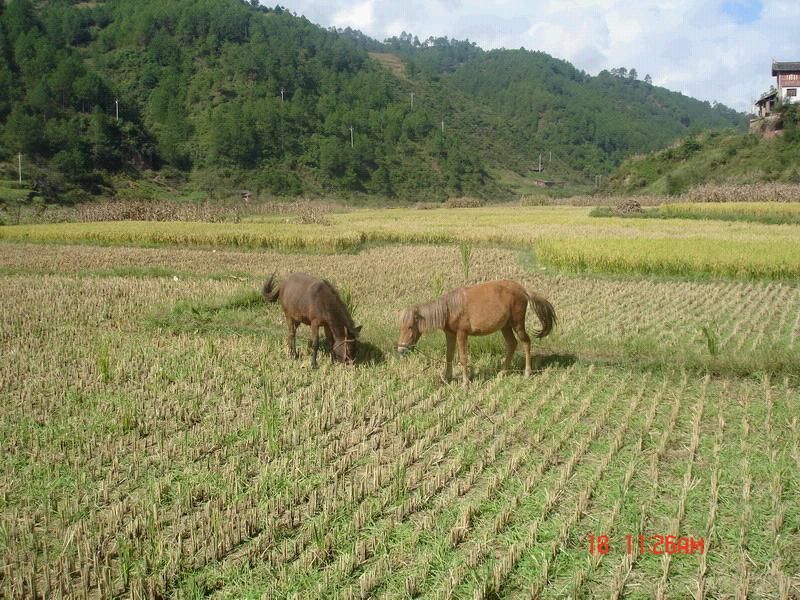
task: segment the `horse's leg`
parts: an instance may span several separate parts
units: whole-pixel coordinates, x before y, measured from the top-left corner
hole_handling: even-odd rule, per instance
[[[317,358],[319,346],[319,330],[320,324],[316,321],[312,321],[310,325],[311,330],[312,344],[312,354],[311,369],[317,369]]]
[[[327,323],[322,327],[324,327],[325,335],[331,354],[331,361],[335,360],[334,359],[334,338],[330,327]]]
[[[452,377],[452,364],[455,352],[456,342],[456,335],[449,331],[445,331],[447,346],[446,367],[444,375],[444,381],[449,382]]]
[[[503,372],[506,373],[510,371],[514,354],[517,347],[517,341],[514,335],[512,327],[511,327],[510,323],[504,326],[501,330],[507,346],[507,350]]]
[[[531,343],[530,338],[525,330],[524,320],[521,322],[516,324],[514,329],[523,346],[525,358],[525,377],[529,377],[531,374],[531,359],[530,355]]]
[[[286,316],[286,320],[288,329],[288,335],[289,357],[295,359],[299,356],[296,349],[296,331],[298,323],[288,316]]]
[[[462,379],[464,386],[469,385],[468,359],[467,336],[466,331],[460,330],[457,333],[457,341],[459,352],[460,361],[461,363],[463,372]]]

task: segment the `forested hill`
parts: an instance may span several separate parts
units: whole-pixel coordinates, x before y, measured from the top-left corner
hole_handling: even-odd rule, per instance
[[[37,189],[50,198],[80,198],[76,189],[105,194],[146,170],[159,170],[163,180],[210,192],[220,188],[260,189],[278,194],[364,192],[406,198],[430,198],[465,193],[497,197],[509,192],[502,173],[529,175],[541,152],[554,157],[543,177],[583,182],[609,170],[627,155],[664,146],[692,129],[740,126],[742,115],[650,85],[620,70],[593,77],[543,53],[520,51],[484,52],[471,43],[440,39],[420,43],[408,35],[379,43],[353,31],[328,31],[280,8],[271,9],[240,0],[116,0],[88,2],[12,0],[0,3],[0,160],[10,178],[10,161],[20,151]],[[371,53],[391,54],[404,62],[399,69],[389,69]]]
[[[459,67],[451,77],[452,85],[473,98],[492,107],[505,118],[516,124],[516,131],[528,144],[526,150],[532,155],[538,150],[551,151],[576,170],[602,173],[632,153],[661,148],[693,129],[736,127],[743,122],[739,114],[721,105],[712,108],[708,104],[650,84],[630,76],[605,71],[595,77],[589,76],[569,64],[543,53],[514,50],[488,53]]]

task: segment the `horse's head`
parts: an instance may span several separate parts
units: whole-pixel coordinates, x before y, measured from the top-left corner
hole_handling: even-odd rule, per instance
[[[355,360],[357,340],[361,330],[361,326],[357,326],[352,332],[345,328],[343,337],[334,342],[332,350],[335,358],[339,361],[348,364],[354,364]]]
[[[400,328],[400,337],[397,347],[397,351],[402,354],[414,349],[421,334],[420,324],[421,318],[418,307],[413,307],[404,309],[400,314],[399,320]]]

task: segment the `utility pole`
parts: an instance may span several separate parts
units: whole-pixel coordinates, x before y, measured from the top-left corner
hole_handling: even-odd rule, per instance
[[[413,110],[414,102],[414,92],[412,92],[410,93],[411,99],[411,107]]]
[[[21,153],[18,153],[18,180],[20,185],[22,185],[22,174],[21,157]]]
[[[442,119],[441,122],[441,131],[443,135],[444,133],[444,119]]]
[[[542,156],[540,152],[539,157],[539,166],[538,171],[541,172],[542,172]]]
[[[115,110],[116,120],[118,123],[119,119],[119,103],[118,99],[119,98],[115,99]]]
[[[549,156],[548,165],[552,160],[552,151],[549,151]]]
[[[353,134],[354,129],[352,125],[348,128],[350,129],[350,133],[351,149],[354,147],[354,132]]]
[[[284,95],[285,89],[283,88],[282,87],[280,91],[281,95],[281,101],[283,104],[284,100]]]

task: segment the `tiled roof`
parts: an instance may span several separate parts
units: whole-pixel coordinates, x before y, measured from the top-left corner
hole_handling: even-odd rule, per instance
[[[756,102],[756,104],[760,104],[761,103],[769,98],[777,95],[777,90],[774,90],[763,93]]]
[[[773,61],[772,66],[772,75],[774,76],[781,72],[787,72],[800,71],[800,62],[777,62]]]

